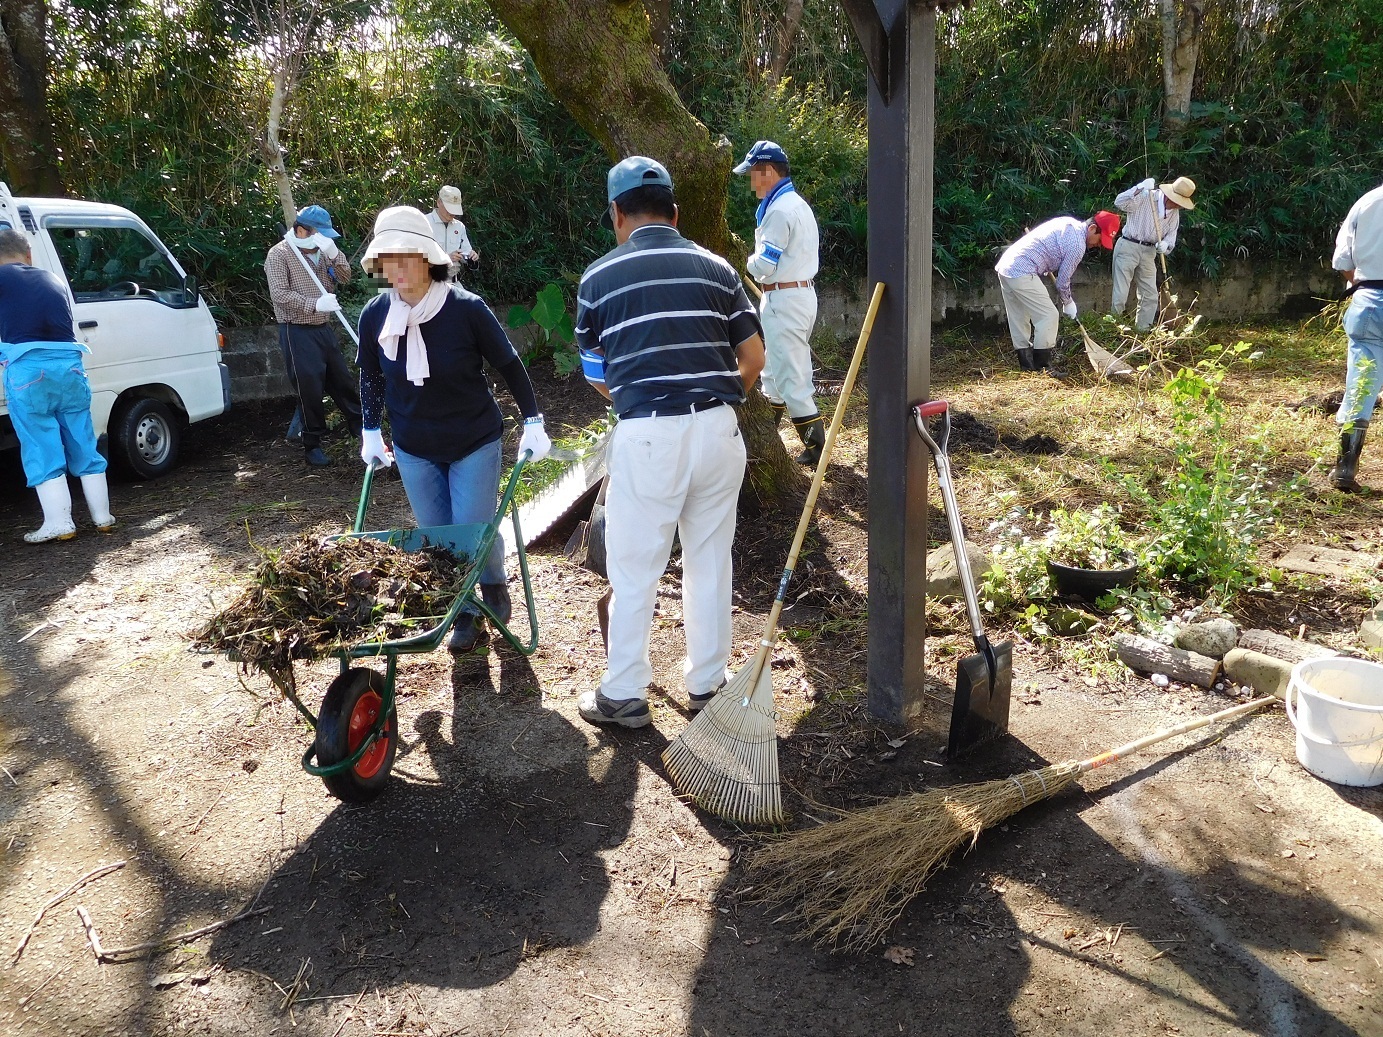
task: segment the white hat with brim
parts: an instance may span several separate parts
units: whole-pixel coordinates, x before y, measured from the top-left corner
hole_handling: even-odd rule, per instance
[[[438,200],[446,211],[454,216],[463,216],[464,210],[461,192],[456,186],[446,185],[439,189]]]
[[[1167,198],[1183,209],[1190,210],[1194,209],[1195,205],[1191,198],[1196,189],[1196,183],[1190,178],[1182,176],[1177,178],[1174,182],[1160,185],[1161,190]]]
[[[425,256],[430,265],[450,265],[450,258],[433,237],[430,223],[426,215],[411,206],[398,206],[385,209],[378,214],[373,229],[373,236],[361,264],[368,274],[378,274],[378,259],[384,255],[404,255],[413,253]]]

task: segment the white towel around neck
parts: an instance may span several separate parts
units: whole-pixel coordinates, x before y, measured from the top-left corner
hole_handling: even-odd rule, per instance
[[[433,282],[427,293],[417,305],[411,306],[403,300],[395,289],[389,292],[390,304],[379,338],[379,344],[385,356],[391,361],[397,360],[399,339],[406,334],[406,378],[415,385],[422,385],[431,373],[425,346],[419,326],[434,317],[450,295],[449,286],[443,282]]]

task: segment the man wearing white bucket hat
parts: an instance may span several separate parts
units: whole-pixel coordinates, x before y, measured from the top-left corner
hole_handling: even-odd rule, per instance
[[[1360,490],[1355,476],[1364,440],[1383,382],[1383,185],[1364,194],[1351,208],[1338,233],[1332,265],[1344,275],[1350,300],[1343,322],[1348,341],[1346,391],[1336,416],[1341,432],[1338,460],[1330,476],[1332,485],[1347,492]]]
[[[503,417],[483,370],[487,362],[503,379],[525,419],[517,453],[535,462],[546,456],[551,446],[527,371],[495,316],[480,297],[449,281],[449,255],[435,242],[426,216],[413,207],[399,206],[380,211],[362,264],[370,275],[386,279],[392,288],[366,305],[359,319],[359,364],[363,420],[361,459],[367,464],[397,465],[418,526],[489,523],[495,514],[501,472]],[[508,622],[511,608],[501,542],[497,537],[479,578],[483,600],[501,621]],[[485,628],[477,610],[469,608],[456,621],[448,646],[454,654],[470,651],[481,643]],[[394,446],[392,453],[384,443],[381,423],[387,409]]]
[[[434,239],[449,258],[451,279],[456,280],[461,265],[472,271],[478,268],[480,256],[471,244],[465,224],[460,219],[464,212],[461,192],[456,186],[447,185],[440,188],[434,207],[428,214],[428,219]]]
[[[1157,315],[1158,293],[1156,274],[1156,256],[1170,254],[1177,241],[1180,210],[1194,210],[1195,181],[1182,175],[1154,190],[1156,180],[1148,178],[1117,196],[1114,205],[1127,214],[1123,233],[1115,245],[1112,262],[1113,272],[1112,313],[1117,316],[1125,310],[1131,286],[1136,287],[1138,303],[1134,326],[1140,330],[1149,329]]]

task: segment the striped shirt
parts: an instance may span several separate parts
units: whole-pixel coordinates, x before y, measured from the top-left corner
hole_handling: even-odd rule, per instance
[[[1383,280],[1383,187],[1378,187],[1359,198],[1351,208],[1338,233],[1332,264],[1337,271],[1357,271],[1360,280]]]
[[[1155,245],[1161,240],[1166,242],[1165,250],[1169,252],[1175,247],[1181,210],[1168,206],[1164,193],[1159,189],[1140,191],[1138,185],[1117,195],[1114,205],[1127,214],[1122,236],[1140,243]],[[1157,217],[1161,223],[1162,233],[1160,239],[1153,210],[1153,205],[1157,205]]]
[[[580,348],[604,355],[606,384],[619,417],[645,416],[653,409],[716,401],[739,403],[745,398],[735,347],[762,332],[757,313],[747,299],[738,274],[725,260],[682,237],[672,225],[654,223],[637,228],[626,242],[587,267],[579,286],[576,337]]]
[[[1071,280],[1087,249],[1087,221],[1071,217],[1056,217],[1041,224],[1031,230],[1006,250],[995,268],[1000,277],[1013,278],[1028,276],[1042,276],[1055,273],[1058,293],[1063,304],[1072,301]]]
[[[323,325],[335,320],[333,313],[316,311],[316,301],[324,294],[289,248],[294,248],[281,240],[269,249],[264,266],[276,322],[306,325]],[[351,269],[344,252],[339,251],[329,263],[323,264],[320,250],[304,257],[328,292],[333,292],[338,284],[350,281]]]

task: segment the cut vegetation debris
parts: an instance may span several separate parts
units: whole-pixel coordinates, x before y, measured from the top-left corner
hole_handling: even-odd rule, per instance
[[[226,654],[246,668],[262,671],[282,690],[291,687],[292,660],[317,661],[353,644],[400,637],[431,623],[447,611],[464,583],[465,569],[455,556],[436,546],[410,553],[373,538],[348,538],[331,541],[304,537],[281,551],[265,551],[246,591],[192,635],[197,647]]]

